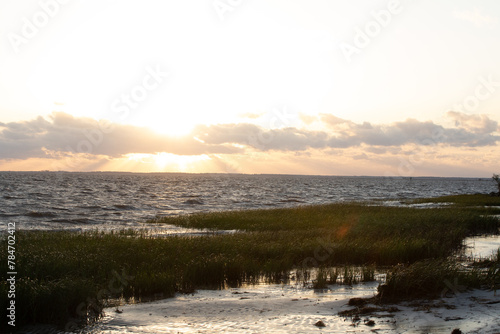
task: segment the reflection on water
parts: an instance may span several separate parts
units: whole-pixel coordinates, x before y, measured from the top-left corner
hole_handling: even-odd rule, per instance
[[[495,255],[500,247],[500,235],[490,235],[486,236],[469,237],[464,240],[465,249],[464,252],[464,256],[469,259],[485,259]]]

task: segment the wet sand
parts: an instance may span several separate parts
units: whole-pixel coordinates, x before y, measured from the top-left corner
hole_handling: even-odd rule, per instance
[[[381,311],[355,318],[339,316],[338,312],[354,308],[347,305],[350,298],[357,297],[370,297],[374,295],[378,282],[367,283],[350,287],[333,285],[327,290],[319,291],[297,286],[263,285],[217,291],[209,290],[201,290],[193,294],[176,296],[176,298],[119,307],[119,313],[113,308],[108,308],[104,319],[88,331],[95,333],[262,333],[419,333],[450,333],[455,328],[459,328],[465,333],[500,333],[500,293],[496,294],[492,291],[475,290],[461,293],[450,289],[446,297],[431,301],[415,301],[393,305],[401,311],[395,312]],[[314,324],[321,320],[326,327],[319,327]],[[383,305],[386,309],[392,305]]]

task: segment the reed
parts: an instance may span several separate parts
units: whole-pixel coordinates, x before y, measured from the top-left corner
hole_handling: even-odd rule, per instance
[[[347,266],[345,266],[341,278],[342,284],[348,285],[352,285],[357,283],[358,281],[357,275],[355,269],[351,267]]]
[[[492,265],[488,268],[477,268],[467,269],[461,268],[460,264],[455,261],[448,259],[433,259],[420,261],[409,265],[399,265],[392,268],[387,275],[387,280],[385,284],[379,286],[376,298],[379,302],[394,302],[416,298],[420,299],[425,298],[433,298],[441,296],[448,296],[462,292],[472,288],[480,288],[497,289],[499,282],[494,280],[490,274],[498,269],[498,263]]]
[[[322,268],[320,268],[317,274],[317,276],[315,280],[313,280],[313,284],[312,285],[313,289],[324,289],[328,288],[328,275],[326,271]]]
[[[374,266],[366,266],[361,269],[361,282],[368,282],[375,281],[375,270]]]

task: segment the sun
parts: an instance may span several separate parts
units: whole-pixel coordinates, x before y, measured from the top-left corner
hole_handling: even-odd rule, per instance
[[[147,165],[155,167],[149,169],[149,170],[161,172],[199,172],[205,170],[202,166],[203,163],[212,159],[207,155],[192,155],[188,156],[178,155],[164,152],[160,152],[155,154],[128,154],[127,157],[129,161],[134,161],[135,163]]]
[[[200,164],[205,161],[211,160],[209,156],[204,154],[200,155],[177,155],[169,153],[162,152],[155,155],[154,159],[156,166],[162,170],[168,170],[184,172],[198,172],[202,170]]]
[[[159,153],[154,156],[154,162],[157,167],[163,170],[168,164],[172,162],[172,157],[168,156],[171,154],[165,153]]]

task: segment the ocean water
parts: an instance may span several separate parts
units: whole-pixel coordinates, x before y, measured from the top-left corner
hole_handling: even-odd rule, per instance
[[[241,209],[271,208],[348,201],[392,200],[466,193],[487,193],[497,190],[492,179],[464,178],[424,178],[314,176],[270,175],[156,173],[147,174],[133,173],[110,173],[24,172],[0,172],[0,221],[2,228],[9,222],[15,222],[18,229],[41,230],[71,230],[141,228],[146,220],[159,216],[169,216],[189,213]]]

